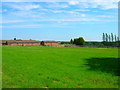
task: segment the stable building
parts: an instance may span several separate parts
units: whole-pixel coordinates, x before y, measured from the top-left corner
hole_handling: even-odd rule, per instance
[[[2,45],[15,46],[40,46],[41,41],[40,43],[40,41],[32,40],[16,40],[16,38],[13,39],[15,40],[2,40]]]
[[[46,46],[58,46],[58,42],[54,41],[41,41],[41,45]]]
[[[18,39],[18,41],[15,37],[14,40],[2,40],[2,43],[0,45],[4,45],[13,46],[41,46],[39,45],[46,46],[58,46],[58,42],[54,41],[43,41],[29,40],[24,40]]]

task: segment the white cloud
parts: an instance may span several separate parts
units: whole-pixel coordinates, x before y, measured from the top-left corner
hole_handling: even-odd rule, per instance
[[[3,12],[7,12],[7,9],[4,9]]]
[[[110,4],[106,3],[103,3],[102,8],[102,9],[106,10],[107,9],[118,8],[118,3],[108,3]]]
[[[116,2],[120,1],[120,0],[73,0],[75,1],[71,0],[2,0],[2,2],[75,2],[73,1],[78,2]]]
[[[26,21],[23,20],[4,20],[1,22],[0,23],[22,23]]]
[[[82,18],[83,17],[87,16],[85,14],[81,14]]]
[[[98,7],[105,10],[106,8],[106,10],[109,9],[118,8],[118,0],[76,0],[74,1],[69,1],[68,4],[71,5],[79,5],[79,7],[86,8],[98,8]]]
[[[74,10],[77,11],[90,11],[90,10],[78,9]]]
[[[98,11],[92,11],[95,12],[100,12]]]
[[[39,9],[43,11],[48,11],[48,9]]]
[[[64,12],[62,11],[58,10],[60,11],[54,10],[51,11],[54,13],[59,13]]]
[[[110,18],[114,17],[115,16],[111,16],[103,15],[99,15],[95,17],[100,17],[107,18],[105,17]]]
[[[72,18],[70,19],[48,19],[36,20],[37,21],[55,21],[59,22],[66,21],[104,21],[96,18]]]
[[[54,8],[52,9],[59,8],[68,8],[70,6],[66,4],[63,4],[54,2],[50,3],[49,2],[47,7],[49,8]]]
[[[71,5],[75,5],[79,4],[79,1],[69,1],[68,3]]]
[[[37,28],[42,27],[42,24],[27,24],[23,25],[3,25],[2,28]]]
[[[21,10],[28,10],[40,8],[41,6],[36,4],[28,3],[21,3],[13,4],[15,3],[10,4],[8,3],[7,5],[12,8],[14,9]]]

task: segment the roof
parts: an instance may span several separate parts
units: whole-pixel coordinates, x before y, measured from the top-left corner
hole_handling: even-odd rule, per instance
[[[49,43],[57,43],[59,42],[53,41],[44,41],[42,42]]]
[[[12,43],[39,43],[41,41],[31,40],[20,40],[22,41],[16,40],[2,40],[2,43],[7,43],[5,42]]]

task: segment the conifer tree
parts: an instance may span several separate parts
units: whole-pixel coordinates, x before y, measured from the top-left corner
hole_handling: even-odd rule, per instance
[[[111,39],[113,43],[114,40],[113,33],[111,33]]]
[[[108,34],[106,32],[106,42],[108,42]]]
[[[103,43],[105,40],[105,34],[103,32]]]
[[[111,38],[109,34],[109,43],[111,40]]]

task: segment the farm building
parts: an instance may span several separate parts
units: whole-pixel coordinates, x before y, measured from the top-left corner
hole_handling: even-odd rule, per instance
[[[58,42],[54,41],[41,41],[41,45],[46,46],[58,46]]]
[[[2,40],[0,40],[0,46],[2,46]]]
[[[16,40],[16,38],[15,37],[14,40],[2,40],[2,45],[16,46],[40,46],[40,41],[32,40],[20,40],[22,39]]]
[[[30,40],[20,40],[22,39],[16,40],[16,38],[13,39],[15,40],[2,40],[2,41],[1,45],[5,45],[14,46],[41,46],[39,45],[46,46],[57,46],[58,44],[58,42],[52,41],[44,41],[40,42],[42,41]]]

